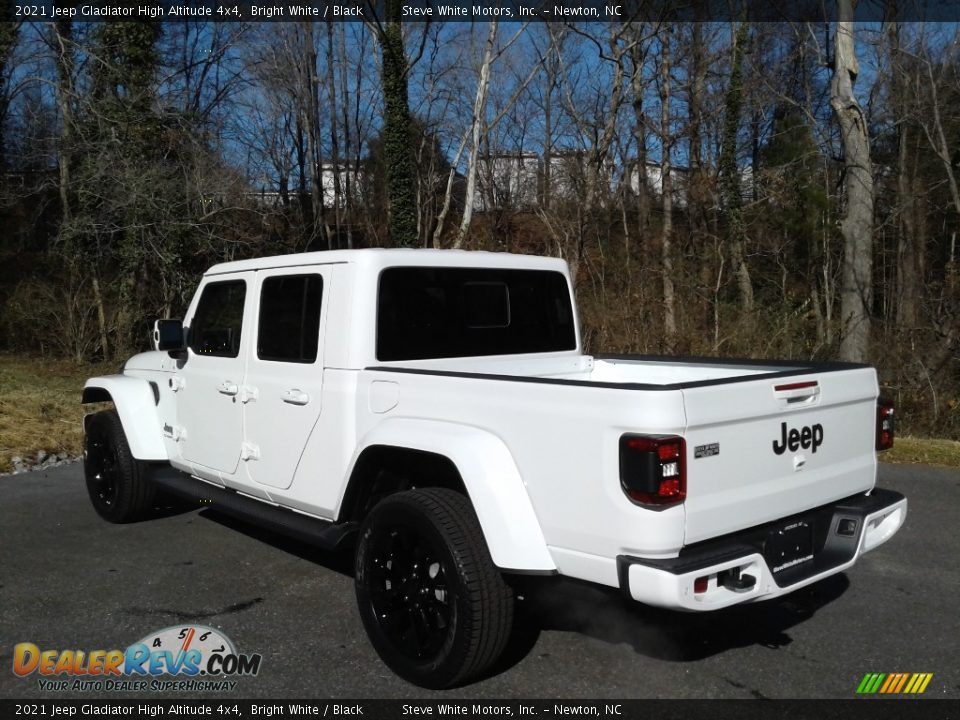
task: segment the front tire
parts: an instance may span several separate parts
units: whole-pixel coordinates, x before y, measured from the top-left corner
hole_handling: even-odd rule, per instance
[[[94,508],[101,517],[112,523],[126,523],[142,519],[150,513],[154,506],[155,487],[145,475],[142,463],[133,458],[119,417],[115,409],[91,415],[86,424],[84,468],[87,490]]]
[[[477,518],[466,496],[446,489],[433,488],[396,493],[382,500],[368,515],[361,530],[356,555],[356,592],[361,617],[370,640],[381,658],[396,674],[419,686],[436,689],[462,684],[484,672],[497,660],[509,639],[513,615],[513,594],[492,562]]]

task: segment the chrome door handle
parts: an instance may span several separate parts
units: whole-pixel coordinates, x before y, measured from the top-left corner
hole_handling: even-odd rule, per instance
[[[239,388],[237,384],[229,381],[225,381],[219,385],[217,389],[219,393],[231,396],[234,396],[238,394]]]
[[[300,406],[305,405],[309,402],[310,398],[309,394],[298,389],[289,389],[282,396],[282,400],[287,403]]]

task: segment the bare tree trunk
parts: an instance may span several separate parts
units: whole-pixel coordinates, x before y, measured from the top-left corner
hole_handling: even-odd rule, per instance
[[[53,24],[56,49],[56,63],[58,75],[57,94],[57,101],[62,124],[58,149],[59,173],[59,190],[63,223],[68,224],[72,217],[69,195],[71,164],[71,154],[73,150],[73,132],[74,128],[73,107],[73,73],[72,22],[68,20],[58,20]]]
[[[53,25],[55,54],[55,62],[58,77],[56,97],[61,119],[61,130],[58,148],[59,180],[59,195],[61,207],[61,227],[69,226],[73,219],[73,210],[71,202],[72,166],[72,158],[75,151],[74,82],[74,52],[72,30],[72,22],[68,20],[58,20]],[[91,270],[91,284],[97,320],[97,326],[101,352],[104,359],[110,357],[111,344],[109,340],[104,303],[99,282],[99,269],[95,263]]]
[[[703,323],[704,329],[709,328],[714,315],[710,308],[710,292],[715,284],[714,277],[718,271],[712,244],[708,242],[708,209],[710,205],[709,181],[703,156],[704,99],[706,95],[707,65],[702,23],[694,22],[691,26],[690,66],[688,92],[689,142],[688,215],[690,219],[692,250],[699,263],[699,286],[696,295],[696,311]]]
[[[310,182],[310,212],[311,218],[308,245],[314,242],[318,237],[324,239],[326,247],[330,249],[330,239],[325,232],[326,220],[323,199],[323,155],[320,143],[320,82],[317,76],[317,51],[313,33],[313,22],[305,21],[299,24],[302,30],[301,43],[302,67],[300,71],[298,94],[303,127],[306,134],[306,176]]]
[[[731,251],[732,269],[737,281],[741,309],[746,313],[753,312],[754,298],[751,278],[745,255],[746,232],[742,209],[740,170],[737,160],[737,142],[743,98],[742,62],[747,38],[748,26],[744,21],[733,34],[732,49],[732,67],[729,87],[727,92],[723,136],[723,144],[720,168],[725,213],[727,217],[727,236]]]
[[[296,115],[294,134],[294,148],[295,162],[297,169],[297,203],[300,214],[300,240],[304,245],[296,247],[300,251],[305,250],[314,240],[314,230],[316,222],[313,215],[313,209],[312,198],[307,186],[309,178],[312,176],[311,163],[304,125],[305,121],[305,113],[299,111]]]
[[[914,184],[915,176],[910,171],[911,164],[915,168],[909,149],[911,138],[911,128],[907,89],[909,82],[900,46],[900,23],[892,21],[887,24],[891,95],[891,102],[897,129],[898,159],[896,215],[897,227],[895,316],[897,326],[901,329],[913,329],[918,325],[921,289],[918,269],[915,224],[916,201]]]
[[[620,41],[623,28],[611,29],[608,40],[613,72],[609,102],[605,107],[605,116],[602,125],[589,125],[589,134],[595,139],[587,155],[584,183],[583,200],[577,205],[576,245],[572,253],[568,247],[565,254],[572,276],[575,282],[585,254],[587,238],[595,233],[599,238],[599,222],[597,216],[601,184],[606,184],[608,159],[615,139],[620,109],[624,99],[624,49]],[[577,122],[585,131],[588,126],[581,117]],[[569,113],[574,114],[574,104],[569,96]]]
[[[104,304],[98,277],[98,272],[94,270],[91,280],[97,315],[98,326],[102,355],[105,360],[109,357],[110,346],[108,340],[106,318]]]
[[[490,67],[493,57],[498,21],[490,21],[486,45],[480,70],[471,123],[471,140],[468,158],[466,192],[463,217],[453,247],[462,248],[471,223],[473,206],[473,200],[476,189],[477,163],[482,128],[485,120],[486,101],[490,75]]]
[[[671,165],[670,155],[671,141],[671,130],[670,126],[671,106],[670,82],[671,64],[670,29],[668,28],[662,41],[660,93],[661,115],[660,129],[661,139],[661,156],[660,165],[662,200],[661,259],[663,283],[664,328],[667,351],[672,352],[676,346],[677,332],[673,272],[673,254],[672,245],[673,215]]]
[[[702,27],[700,23],[692,23],[691,32],[688,115],[689,119],[689,157],[690,177],[688,194],[690,201],[691,224],[696,233],[705,234],[704,201],[704,186],[706,182],[702,148],[703,141],[702,132],[704,111],[703,100],[706,95],[706,79],[707,69],[704,55],[705,51],[702,34]]]
[[[457,152],[452,161],[448,176],[445,190],[443,203],[440,211],[438,215],[432,238],[432,247],[438,249],[442,247],[442,237],[447,216],[451,207],[452,201],[454,183],[457,173],[456,169],[459,163],[468,140],[468,135],[464,134]]]
[[[547,90],[544,97],[544,135],[542,161],[543,160],[541,203],[544,210],[549,210],[552,192],[551,181],[551,175],[553,159],[553,144],[552,140],[553,124],[552,112],[553,108],[552,97],[553,85],[555,81],[555,69],[551,64],[547,65]]]
[[[461,158],[468,144],[472,138],[471,153],[472,157],[468,160],[468,187],[465,200],[465,213],[453,247],[461,247],[465,236],[464,225],[468,227],[472,217],[473,195],[476,191],[477,157],[482,135],[487,134],[505,117],[540,69],[535,66],[525,79],[515,87],[511,97],[504,102],[499,112],[488,121],[484,116],[481,125],[472,122],[463,135],[456,153],[452,159],[443,200],[432,235],[432,247],[437,248],[441,247],[445,221],[451,208],[454,183]],[[485,95],[489,88],[489,71],[494,61],[521,35],[523,27],[494,55],[485,56],[486,78],[482,69],[479,77],[473,119],[477,120],[476,105],[480,101],[481,91]],[[497,22],[492,22],[487,49],[488,53],[492,50]],[[488,189],[493,185],[491,181],[485,184]]]
[[[840,126],[844,153],[846,206],[840,229],[844,240],[841,297],[840,358],[847,361],[863,362],[868,358],[870,335],[870,315],[872,297],[873,180],[867,122],[853,90],[859,69],[855,51],[853,14],[853,0],[838,0],[838,21],[836,25],[834,68],[831,86],[831,105]]]
[[[337,93],[334,70],[334,36],[332,20],[328,19],[327,24],[327,81],[329,97],[330,115],[331,162],[333,174],[333,183],[334,197],[333,202],[334,224],[333,240],[339,248],[341,229],[341,218],[343,202],[343,192],[341,182],[341,163],[339,149],[337,108],[338,110]]]
[[[346,218],[346,242],[348,250],[354,246],[352,226],[352,212],[354,205],[354,182],[352,169],[348,160],[351,144],[350,110],[347,70],[350,66],[347,55],[347,45],[344,27],[345,23],[337,23],[338,28],[340,49],[340,72],[341,88],[339,104],[342,112],[345,157],[343,161],[345,182],[344,193],[344,207]],[[359,83],[356,91],[359,97]]]
[[[21,22],[13,22],[14,13],[13,4],[6,4],[0,11],[0,172],[6,171],[7,166],[6,162],[8,147],[7,137],[5,132],[12,98],[11,87],[12,79],[8,71],[8,66],[13,57],[13,53],[18,41]],[[0,175],[0,188],[3,187],[5,178]]]
[[[319,80],[317,74],[317,55],[313,31],[313,23],[305,20],[302,24],[303,30],[303,47],[306,69],[302,77],[303,102],[306,113],[306,125],[311,185],[311,200],[313,219],[311,238],[326,236],[326,247],[331,247],[329,234],[325,232],[325,213],[323,181],[323,168],[319,119]]]
[[[544,210],[549,210],[552,201],[553,189],[553,135],[555,121],[553,115],[553,96],[560,80],[560,41],[551,24],[547,22],[546,26],[550,36],[550,41],[544,66],[545,80],[544,105],[543,174],[541,203]]]
[[[647,174],[646,121],[643,100],[647,90],[643,75],[645,52],[641,39],[642,32],[635,23],[631,23],[632,34],[630,49],[631,73],[631,102],[634,118],[633,137],[636,154],[637,192],[638,229],[641,245],[646,244],[645,238],[650,218],[650,195]]]
[[[899,277],[897,299],[897,325],[904,329],[916,328],[919,322],[921,282],[919,254],[923,251],[917,245],[917,235],[915,228],[916,199],[915,194],[915,164],[911,173],[912,159],[909,152],[910,133],[905,119],[900,124],[898,135],[898,175],[897,179],[898,209],[897,273]]]

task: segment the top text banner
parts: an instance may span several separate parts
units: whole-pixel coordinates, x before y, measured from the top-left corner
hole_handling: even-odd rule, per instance
[[[171,1],[167,0],[57,1],[23,2],[12,0],[15,20],[47,21],[68,18],[78,21],[128,21],[132,20],[246,22],[332,21],[382,23],[390,17],[405,22],[569,22],[717,22],[745,20],[755,22],[823,22],[837,20],[837,0],[552,0],[548,2],[525,0],[311,0],[304,2],[243,2],[200,0]],[[960,22],[960,0],[858,0],[853,19],[862,22],[901,21]]]

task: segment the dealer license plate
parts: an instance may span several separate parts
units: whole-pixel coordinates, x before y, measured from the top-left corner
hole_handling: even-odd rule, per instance
[[[764,555],[768,565],[774,574],[790,569],[813,559],[813,550],[812,529],[808,523],[799,521],[775,530],[770,531],[764,544]]]

